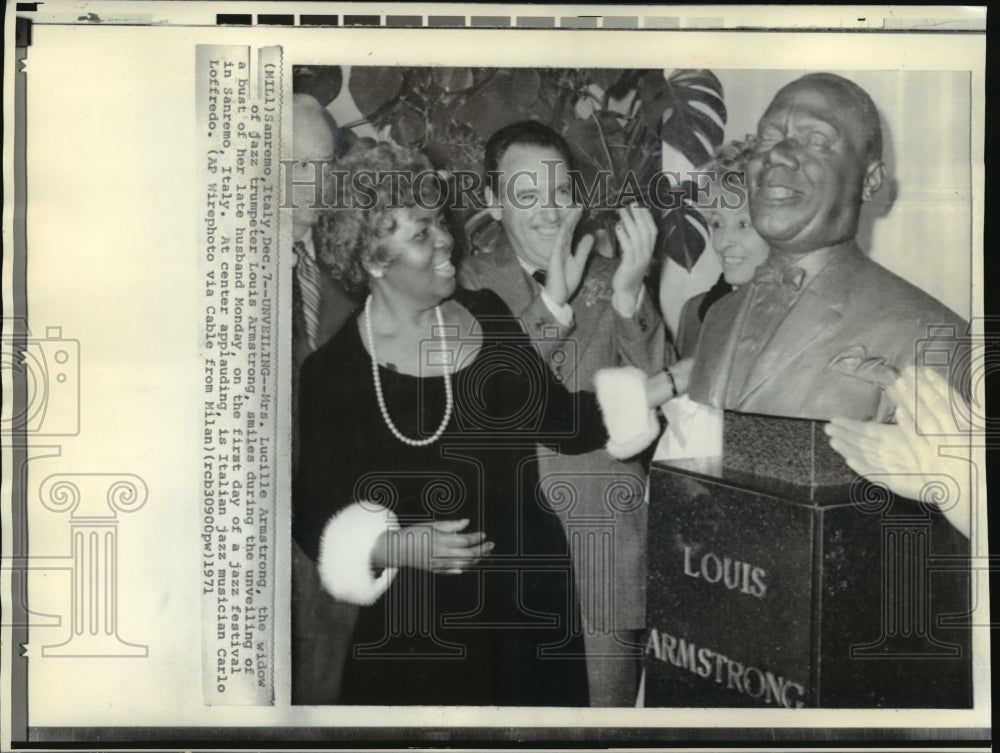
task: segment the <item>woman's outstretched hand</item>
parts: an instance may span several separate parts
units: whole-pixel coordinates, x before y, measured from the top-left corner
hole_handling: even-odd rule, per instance
[[[836,417],[824,428],[832,446],[854,471],[872,481],[883,484],[902,497],[921,500],[930,484],[949,479],[959,494],[942,511],[948,520],[967,537],[971,535],[971,515],[970,462],[962,457],[961,446],[972,442],[969,433],[957,425],[953,402],[963,399],[953,395],[947,380],[933,369],[921,366],[919,376],[914,367],[906,367],[894,384],[886,388],[886,394],[896,406],[896,424],[887,424]],[[919,431],[917,424],[917,415],[921,417]]]
[[[462,533],[470,522],[467,518],[412,525],[385,532],[378,538],[372,552],[372,564],[378,569],[389,567],[407,567],[451,573],[460,573],[476,564],[490,553],[494,547],[493,542],[487,541],[485,531]]]

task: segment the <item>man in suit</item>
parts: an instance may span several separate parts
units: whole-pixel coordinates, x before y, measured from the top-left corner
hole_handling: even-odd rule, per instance
[[[619,263],[598,255],[588,258],[595,239],[584,236],[572,254],[569,247],[581,210],[572,207],[571,156],[567,143],[555,131],[533,120],[505,127],[491,137],[486,148],[487,199],[492,217],[502,225],[494,247],[466,257],[458,273],[461,284],[472,289],[489,288],[501,296],[535,342],[553,373],[573,389],[593,389],[593,375],[601,367],[633,365],[653,375],[674,359],[661,319],[642,287],[656,236],[656,226],[647,210],[634,207],[622,211],[616,233],[623,254]],[[571,548],[583,622],[591,705],[621,706],[634,704],[638,681],[639,631],[645,627],[645,470],[639,462],[616,462],[604,450],[570,458],[540,447],[539,456],[543,491],[564,525]]]
[[[330,117],[310,94],[293,94],[293,207],[290,213],[293,232],[295,263],[293,271],[292,352],[293,469],[297,467],[298,449],[298,386],[299,370],[306,357],[335,334],[348,319],[357,305],[334,280],[322,273],[317,265],[312,233],[317,211],[313,206],[320,194],[320,183],[313,179],[321,176],[322,164],[334,159],[336,143]],[[312,594],[326,594],[323,590],[311,584],[319,579],[311,560],[293,543],[293,704],[327,704],[335,702],[339,693],[340,675],[328,669],[343,661],[358,608],[329,597],[314,598]],[[299,594],[310,594],[310,599],[302,598]]]
[[[930,296],[868,259],[855,241],[861,206],[881,185],[886,169],[881,159],[882,137],[877,109],[867,93],[853,82],[829,73],[806,75],[780,90],[759,122],[758,145],[748,165],[751,216],[755,229],[771,246],[771,258],[757,270],[753,281],[713,305],[705,318],[690,379],[689,396],[697,402],[748,412],[819,419],[842,416],[859,420],[888,421],[894,408],[883,392],[907,365],[928,365],[937,356],[936,367],[943,371],[962,358],[966,322]]]
[[[295,162],[291,170],[294,187],[291,217],[293,232],[293,248],[296,258],[293,285],[293,364],[296,375],[304,359],[337,332],[357,306],[338,283],[320,271],[317,265],[312,233],[316,217],[316,198],[321,196],[320,185],[316,179],[321,177],[321,164],[334,160],[336,144],[331,118],[312,95],[298,93],[293,95],[293,158]]]

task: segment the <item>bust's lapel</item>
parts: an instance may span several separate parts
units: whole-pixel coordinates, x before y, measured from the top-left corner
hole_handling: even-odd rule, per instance
[[[749,285],[740,288],[716,302],[708,311],[700,333],[697,345],[694,369],[690,378],[692,399],[717,407],[724,406],[736,348],[750,302]]]
[[[824,341],[837,330],[850,292],[855,268],[854,257],[857,252],[848,251],[835,259],[817,275],[803,292],[780,325],[769,343],[765,346],[745,383],[739,399],[741,404],[768,381],[785,376],[783,372],[807,349]]]

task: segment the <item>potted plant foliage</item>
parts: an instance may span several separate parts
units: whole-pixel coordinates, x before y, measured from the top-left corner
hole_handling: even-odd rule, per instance
[[[453,170],[480,170],[485,140],[497,129],[528,117],[546,123],[565,136],[574,152],[581,179],[589,189],[591,210],[585,220],[583,230],[610,229],[616,205],[636,199],[658,210],[660,230],[657,252],[690,270],[704,250],[707,231],[703,217],[683,197],[691,196],[691,185],[677,174],[661,174],[664,143],[679,154],[694,168],[706,164],[722,142],[727,114],[720,81],[710,70],[679,69],[666,74],[661,70],[411,67],[351,67],[347,87],[363,119],[343,126],[346,131],[369,122],[381,136],[423,151],[436,166]],[[472,237],[492,230],[481,213],[464,219]],[[305,83],[330,82],[315,67]],[[339,90],[341,71],[333,77]]]

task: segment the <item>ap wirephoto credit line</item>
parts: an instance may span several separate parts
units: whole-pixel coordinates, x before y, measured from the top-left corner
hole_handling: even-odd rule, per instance
[[[274,503],[277,456],[274,415],[276,366],[273,356],[278,321],[276,301],[278,221],[275,172],[280,140],[280,50],[262,49],[252,71],[249,48],[197,47],[199,134],[204,145],[204,251],[200,263],[204,280],[204,341],[202,578],[206,703],[269,703],[273,701],[273,636],[276,509]]]

